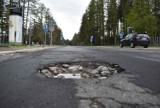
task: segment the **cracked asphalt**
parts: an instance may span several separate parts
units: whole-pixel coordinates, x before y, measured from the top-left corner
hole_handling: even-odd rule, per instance
[[[24,53],[0,54],[0,108],[160,108],[160,56],[160,48],[150,48],[146,49],[142,48],[134,48],[136,49],[129,48],[107,47],[82,47],[63,46],[54,48],[41,51],[32,52]],[[101,61],[118,64],[127,70],[106,79],[79,79],[75,80],[71,79],[57,79],[47,78],[43,76],[38,73],[38,69],[46,65],[55,63],[64,62],[79,62],[82,61]]]

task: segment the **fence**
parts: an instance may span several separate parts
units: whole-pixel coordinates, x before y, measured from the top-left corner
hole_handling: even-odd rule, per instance
[[[154,45],[160,45],[160,36],[151,36],[151,44]]]

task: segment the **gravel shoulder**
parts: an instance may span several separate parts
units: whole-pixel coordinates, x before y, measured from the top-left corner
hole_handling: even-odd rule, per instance
[[[47,46],[43,47],[39,46],[21,46],[19,47],[0,47],[0,54],[5,54],[19,52],[29,52],[41,50],[46,49],[52,48],[54,47]]]
[[[13,59],[16,58],[21,57],[30,52],[32,52],[44,50],[52,48],[54,48],[54,46],[50,47],[51,46],[40,47],[42,46],[20,46],[18,47],[0,47],[0,62],[1,62],[5,61],[9,59]]]

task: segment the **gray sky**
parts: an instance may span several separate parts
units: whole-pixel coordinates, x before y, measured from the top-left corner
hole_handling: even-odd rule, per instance
[[[80,27],[82,16],[85,12],[85,11],[89,4],[90,0],[41,0],[41,2],[43,2],[48,9],[49,7],[51,11],[53,16],[57,23],[60,28],[62,29],[63,33],[65,39],[69,39],[71,40],[74,34],[78,32]]]

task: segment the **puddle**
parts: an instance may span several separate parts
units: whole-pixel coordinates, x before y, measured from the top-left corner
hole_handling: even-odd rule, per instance
[[[118,64],[111,64],[107,62],[77,62],[75,63],[61,63],[51,64],[47,66],[42,67],[44,68],[39,69],[39,73],[47,77],[55,78],[68,79],[78,79],[95,78],[102,79],[107,78],[115,74],[117,74],[125,70],[126,69],[121,68]]]

